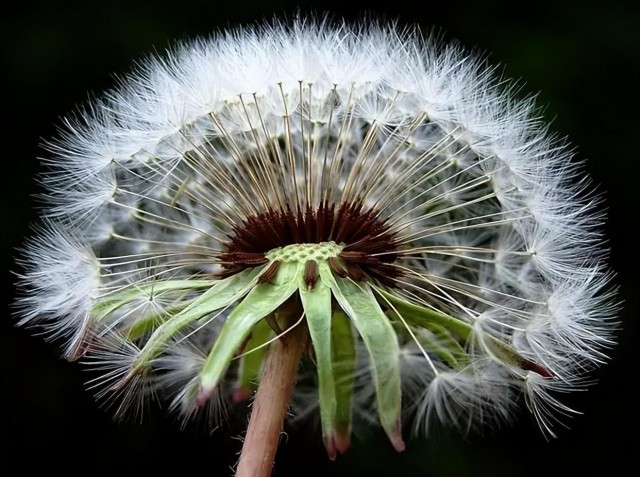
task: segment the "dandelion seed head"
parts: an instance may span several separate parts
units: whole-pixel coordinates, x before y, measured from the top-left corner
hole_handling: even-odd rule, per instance
[[[42,324],[54,338],[62,338],[69,360],[87,355],[100,375],[94,382],[101,398],[119,394],[115,411],[138,410],[150,395],[189,419],[205,406],[216,425],[230,403],[246,400],[259,384],[262,365],[271,344],[296,326],[308,327],[310,341],[304,360],[312,364],[293,400],[300,415],[319,413],[323,437],[330,455],[347,450],[355,415],[380,424],[397,450],[403,449],[402,424],[420,435],[437,422],[469,431],[512,421],[522,397],[545,434],[553,435],[557,419],[571,413],[557,395],[580,386],[614,343],[617,307],[598,228],[604,219],[568,144],[547,131],[533,97],[521,97],[520,86],[500,78],[493,67],[457,45],[443,45],[441,39],[376,23],[355,25],[298,19],[287,25],[279,22],[239,29],[178,45],[160,58],[145,59],[111,91],[64,121],[60,137],[49,143],[48,170],[42,177],[46,218],[22,254],[20,324]],[[295,316],[295,326],[284,326],[283,315]]]

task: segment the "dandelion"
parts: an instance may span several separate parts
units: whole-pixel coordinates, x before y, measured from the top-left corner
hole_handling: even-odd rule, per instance
[[[297,416],[319,415],[323,440],[330,459],[348,450],[355,416],[379,423],[398,452],[405,448],[403,429],[424,434],[436,423],[457,426],[465,432],[511,421],[522,402],[546,434],[554,435],[556,424],[571,410],[561,402],[562,393],[581,388],[613,342],[616,307],[598,231],[603,218],[567,143],[549,133],[531,98],[517,99],[518,87],[497,77],[495,70],[455,45],[441,45],[439,39],[378,24],[354,26],[297,20],[288,26],[280,23],[241,29],[178,46],[162,58],[148,58],[117,87],[66,121],[61,135],[49,145],[42,221],[22,254],[20,325],[38,326],[63,344],[66,359],[87,361],[98,373],[89,386],[118,413],[140,410],[152,398],[188,418],[204,413],[221,420],[229,403],[255,400],[237,475],[268,475],[289,405]]]

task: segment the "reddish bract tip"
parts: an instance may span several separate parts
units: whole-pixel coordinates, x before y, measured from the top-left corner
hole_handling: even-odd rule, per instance
[[[398,437],[391,439],[391,441],[392,445],[397,452],[404,452],[406,448],[406,446],[402,438],[403,437],[398,436]]]
[[[328,436],[323,439],[325,448],[327,452],[328,458],[333,461],[336,459],[337,455],[336,448],[334,444],[334,437],[332,436]]]
[[[244,387],[240,387],[233,392],[232,399],[234,403],[239,403],[246,402],[250,398],[252,393],[249,389]]]
[[[403,440],[401,430],[401,425],[399,421],[396,425],[394,431],[388,434],[388,436],[392,445],[397,452],[402,452],[406,450],[406,446]]]
[[[209,400],[210,399],[213,392],[213,389],[201,389],[195,400],[195,403],[197,407],[201,407],[205,405]]]
[[[345,454],[350,447],[351,441],[351,430],[350,428],[343,432],[339,431],[335,433],[334,440],[335,446],[337,450],[340,454]]]
[[[548,368],[532,361],[524,360],[522,366],[523,370],[532,371],[546,378],[552,378],[556,377],[556,374]]]

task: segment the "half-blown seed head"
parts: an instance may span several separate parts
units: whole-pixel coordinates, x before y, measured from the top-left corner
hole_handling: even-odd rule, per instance
[[[481,60],[415,32],[376,25],[354,26],[297,20],[290,26],[276,23],[259,28],[247,28],[178,46],[161,59],[151,58],[102,99],[65,124],[65,133],[50,145],[49,172],[43,178],[48,206],[44,225],[25,249],[20,323],[43,325],[54,338],[67,338],[66,356],[72,360],[87,354],[103,375],[101,395],[115,393],[143,380],[146,389],[188,415],[215,393],[217,401],[248,398],[259,382],[260,368],[270,344],[283,332],[281,316],[293,310],[310,332],[309,361],[314,364],[315,399],[295,400],[319,411],[325,443],[331,455],[347,450],[354,413],[373,413],[397,449],[403,449],[400,421],[408,418],[416,431],[425,431],[433,420],[468,428],[511,420],[521,394],[544,430],[552,435],[554,418],[567,412],[554,393],[580,387],[588,370],[605,360],[604,350],[612,344],[613,318],[617,312],[596,229],[602,220],[565,143],[552,137],[536,115],[533,99],[517,99]],[[133,403],[134,391],[125,393],[125,404]]]

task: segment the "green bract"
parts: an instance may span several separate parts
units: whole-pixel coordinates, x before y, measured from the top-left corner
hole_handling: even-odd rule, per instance
[[[346,450],[350,440],[356,352],[354,334],[359,335],[368,354],[379,419],[396,450],[405,448],[401,433],[401,391],[399,334],[412,338],[427,352],[434,353],[453,367],[460,367],[468,361],[464,347],[472,331],[471,326],[459,319],[414,303],[373,281],[359,281],[339,276],[334,267],[340,270],[342,246],[333,242],[314,244],[292,244],[266,253],[267,263],[222,279],[169,280],[109,294],[95,303],[92,320],[97,322],[119,309],[141,300],[169,293],[184,293],[205,289],[201,294],[182,301],[183,307],[140,315],[129,329],[129,336],[151,334],[131,366],[128,377],[153,370],[153,361],[191,325],[203,319],[211,320],[229,312],[199,374],[199,390],[196,402],[202,404],[211,396],[234,359],[238,360],[237,392],[245,396],[254,389],[269,343],[290,326],[308,326],[311,350],[317,369],[319,406],[324,441],[330,455]],[[493,340],[494,351],[517,361],[519,357],[503,343]]]

